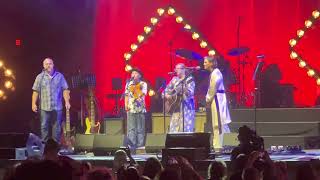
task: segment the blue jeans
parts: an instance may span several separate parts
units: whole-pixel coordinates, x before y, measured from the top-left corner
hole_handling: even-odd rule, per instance
[[[42,141],[46,142],[51,136],[56,142],[60,143],[61,136],[62,130],[62,126],[61,128],[62,122],[62,110],[58,110],[48,111],[41,110],[40,119],[41,117],[41,135]]]
[[[133,150],[135,148],[144,146],[145,134],[145,114],[143,113],[132,113],[128,112],[127,115],[127,135],[129,142],[133,147],[132,146]]]

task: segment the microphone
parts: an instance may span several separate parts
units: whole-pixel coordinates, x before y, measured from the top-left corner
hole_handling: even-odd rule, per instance
[[[168,72],[169,75],[173,75],[177,73],[175,72]]]
[[[197,67],[185,67],[185,69],[192,70],[200,70],[202,68],[199,66],[195,66]]]
[[[258,59],[264,59],[265,57],[265,55],[261,54],[260,54],[255,57]]]
[[[131,77],[130,79],[127,79],[127,82],[129,82],[133,80],[135,78]]]

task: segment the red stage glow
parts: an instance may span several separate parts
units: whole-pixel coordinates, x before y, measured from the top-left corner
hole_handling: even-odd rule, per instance
[[[283,1],[274,0],[266,1],[244,0],[205,0],[199,1],[177,0],[172,3],[173,7],[207,40],[208,44],[212,44],[230,63],[234,71],[238,69],[237,57],[227,55],[229,50],[237,46],[238,42],[242,46],[248,46],[250,50],[246,57],[247,64],[245,68],[245,79],[239,79],[245,82],[245,91],[249,98],[247,104],[252,100],[250,94],[253,90],[252,74],[257,63],[256,55],[265,54],[266,65],[275,64],[280,68],[282,75],[281,83],[289,83],[295,86],[294,98],[297,106],[312,106],[319,91],[314,79],[307,76],[305,71],[290,59],[289,54],[288,41],[296,35],[296,31],[319,5],[317,0],[305,1],[301,0]],[[129,51],[132,43],[137,41],[137,36],[155,13],[159,7],[164,7],[169,5],[168,1],[129,0],[123,1],[111,1],[99,0],[97,6],[94,55],[94,66],[97,79],[97,86],[96,93],[102,105],[103,111],[112,111],[114,104],[114,99],[107,99],[105,94],[112,94],[111,79],[118,76],[123,79],[122,83],[124,88],[125,79],[129,76],[124,70],[125,64],[122,53]],[[170,78],[167,72],[171,71],[170,50],[182,48],[190,49],[204,56],[208,53],[202,49],[197,42],[190,38],[190,33],[184,32],[180,24],[176,24],[176,19],[173,17],[161,20],[159,25],[131,59],[131,64],[140,68],[154,87],[156,77]],[[319,35],[319,25],[315,24],[314,28],[309,31],[308,36],[303,38],[296,48],[298,52],[303,52],[303,56],[316,70],[320,68],[317,60],[320,56],[318,49]],[[176,58],[175,63],[184,62],[189,66],[197,65],[197,62]],[[237,88],[231,86],[232,90]],[[239,39],[237,35],[239,31]]]

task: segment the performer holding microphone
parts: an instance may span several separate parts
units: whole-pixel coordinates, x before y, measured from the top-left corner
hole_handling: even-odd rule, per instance
[[[172,114],[170,122],[169,132],[194,132],[195,106],[194,99],[195,83],[193,77],[190,75],[186,76],[186,66],[182,63],[180,63],[175,66],[175,72],[173,72],[177,75],[173,77],[166,87],[162,94],[166,101],[165,108],[166,112]]]

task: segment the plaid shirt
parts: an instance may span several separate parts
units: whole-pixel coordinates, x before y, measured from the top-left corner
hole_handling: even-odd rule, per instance
[[[41,110],[49,111],[56,110],[62,110],[63,108],[62,103],[63,91],[67,89],[68,89],[68,85],[63,75],[58,72],[56,70],[52,76],[45,72],[38,74],[33,85],[32,89],[40,94],[40,99],[41,107],[40,105]]]

